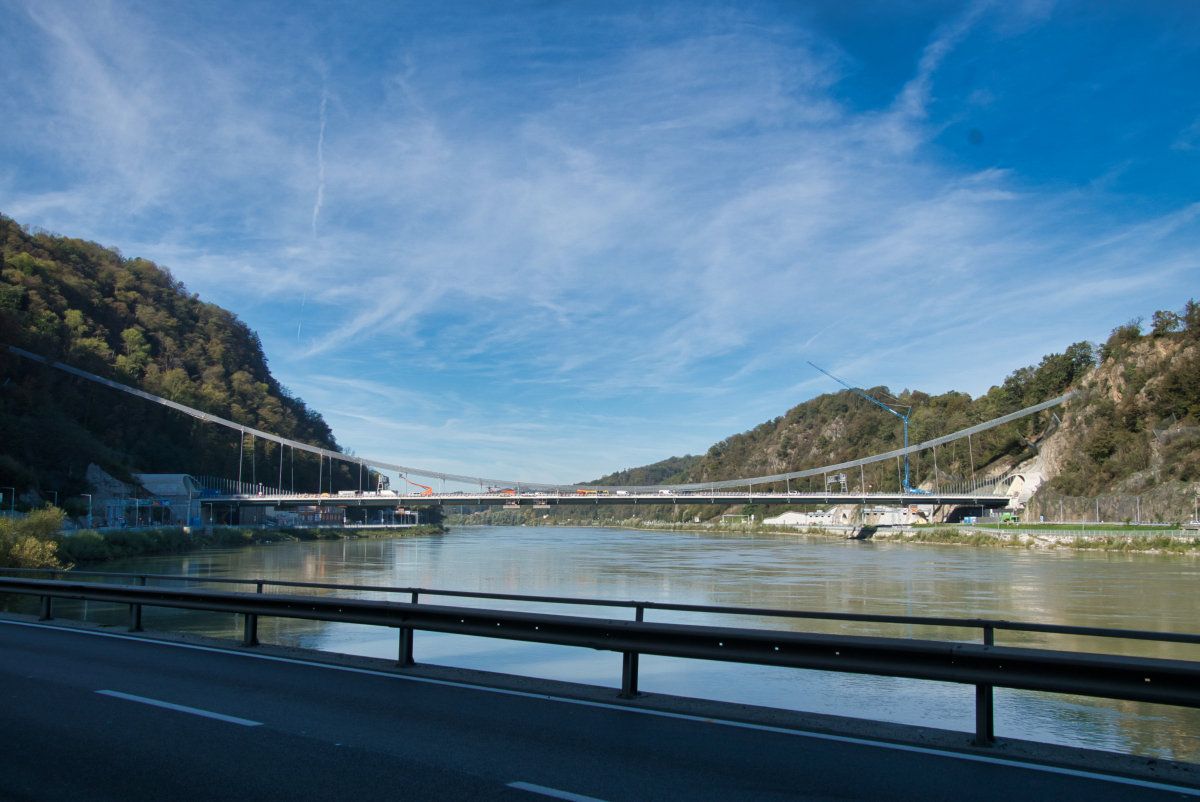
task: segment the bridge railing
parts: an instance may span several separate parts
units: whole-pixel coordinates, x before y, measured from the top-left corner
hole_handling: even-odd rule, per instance
[[[860,481],[833,491],[819,491],[792,489],[784,482],[771,482],[765,487],[748,483],[745,490],[725,486],[709,489],[692,489],[666,492],[650,489],[623,490],[601,486],[589,487],[585,494],[599,493],[642,500],[661,497],[667,500],[683,498],[766,496],[809,496],[823,498],[842,495],[864,495]],[[206,491],[219,493],[216,497],[204,496],[199,500],[234,498],[320,499],[331,502],[365,498],[425,498],[424,494],[407,494],[394,491],[305,491],[287,490],[263,484],[201,476],[197,478]],[[902,494],[900,490],[870,489],[865,495],[910,496],[913,501],[931,493],[957,496],[996,495],[1013,477],[1010,473],[985,479],[948,477],[936,483],[934,490]],[[513,498],[549,497],[554,498],[576,498],[586,491],[557,489],[528,489],[518,493],[465,491],[434,493],[427,497],[432,500],[442,500],[448,497],[472,498],[481,496]]]
[[[204,490],[219,493],[221,497],[317,498],[344,499],[380,495],[378,491],[363,490],[349,491],[334,491],[328,488],[317,491],[298,491],[256,482],[247,482],[206,475],[194,477]],[[974,477],[952,476],[939,471],[933,486],[937,493],[948,495],[991,494],[1011,480],[1013,475],[1009,473],[990,477]],[[745,484],[746,491],[727,482],[714,483],[712,489],[695,488],[673,492],[670,497],[714,495],[754,495],[756,484],[751,478]],[[808,494],[824,496],[831,493],[813,493],[809,490],[792,489],[788,482],[780,480],[757,484],[759,494],[776,493]],[[574,497],[579,494],[576,489],[536,487],[515,495],[534,496]],[[865,473],[856,478],[851,472],[847,486],[839,486],[839,494],[863,494],[862,484],[873,477]],[[644,488],[615,488],[609,492],[619,491],[619,495],[657,495],[659,488],[655,486]],[[598,485],[587,488],[601,491],[609,489]],[[876,494],[900,492],[879,489]],[[434,493],[435,497],[460,494]],[[460,495],[477,495],[473,492],[465,492]],[[491,496],[503,491],[495,491]]]
[[[399,667],[412,666],[415,631],[429,631],[617,651],[623,654],[621,698],[638,696],[638,657],[643,654],[931,680],[975,685],[975,736],[977,745],[990,745],[994,740],[993,688],[1004,687],[1194,707],[1200,707],[1200,662],[995,645],[995,632],[1004,631],[1200,645],[1200,635],[980,619],[866,614],[477,592],[437,589],[165,574],[129,574],[41,569],[0,569],[0,591],[41,597],[41,620],[52,620],[54,598],[106,602],[129,605],[129,631],[141,631],[143,605],[240,614],[244,616],[243,646],[256,646],[259,615],[385,626],[399,629]],[[815,633],[645,621],[646,611],[670,611],[735,616],[957,628],[980,632],[982,643],[925,639]],[[420,602],[421,596],[626,609],[633,611],[633,620],[618,620],[474,607],[451,607]],[[267,589],[302,589],[407,596],[404,602],[322,595],[284,595]],[[254,587],[252,594],[168,586],[177,583]],[[85,576],[99,581],[74,581]]]

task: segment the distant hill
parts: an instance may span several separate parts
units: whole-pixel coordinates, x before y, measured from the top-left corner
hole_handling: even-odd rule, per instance
[[[603,477],[597,484],[625,484],[625,477],[637,477],[640,483],[652,484],[650,477],[660,478],[666,483],[706,482],[797,471],[873,455],[904,446],[902,420],[847,389],[836,393],[821,395],[795,406],[785,414],[715,444],[702,456],[671,459]],[[903,413],[911,406],[909,437],[911,444],[971,426],[1063,394],[1095,365],[1094,346],[1085,342],[1073,345],[1062,354],[1050,354],[1038,366],[1020,370],[976,400],[966,393],[951,392],[936,396],[906,389],[894,397],[887,387],[869,388],[865,392]],[[985,471],[1009,457],[1008,463],[1026,449],[1022,436],[1036,437],[1050,418],[1049,413],[979,435],[972,443],[975,471]],[[939,469],[944,477],[970,476],[972,455],[965,444],[939,457]],[[900,481],[894,469],[867,481],[886,490],[898,489]],[[933,465],[913,461],[913,484],[933,481]]]
[[[942,482],[998,473],[1017,467],[1042,473],[1047,481],[1040,496],[1093,497],[1106,494],[1152,494],[1148,502],[1165,521],[1191,516],[1192,498],[1200,483],[1200,306],[1189,300],[1180,312],[1158,311],[1148,327],[1139,318],[1116,328],[1102,346],[1083,341],[1043,358],[1038,365],[1017,370],[977,399],[957,391],[935,396],[907,389],[894,396],[886,386],[863,390],[902,412],[911,407],[910,444],[935,438],[1078,389],[1084,394],[1061,407],[986,432],[939,449],[937,466]],[[813,398],[752,429],[717,442],[702,456],[671,459],[605,476],[595,484],[682,483],[716,481],[797,471],[882,453],[903,446],[902,421],[847,389]],[[901,484],[896,466],[879,466],[864,472],[869,488],[894,492]],[[912,457],[913,485],[933,488],[935,467],[928,453]],[[1057,414],[1063,424],[1039,443]],[[792,489],[821,489],[799,479]],[[863,479],[854,475],[850,483],[856,487]]]
[[[0,346],[9,344],[241,423],[329,449],[339,450],[328,424],[272,377],[258,336],[229,311],[198,299],[165,268],[140,258],[126,259],[119,250],[22,226],[0,214]],[[90,491],[83,476],[90,461],[126,481],[134,471],[238,476],[238,434],[15,356],[0,348],[0,485],[57,493],[60,500]],[[259,442],[252,460],[248,437],[242,475],[275,484],[279,474],[279,446]],[[298,453],[295,458],[296,486],[317,487],[317,458]],[[357,486],[343,467],[341,478],[345,487]]]
[[[585,484],[616,486],[627,486],[669,484],[676,482],[677,478],[683,475],[702,461],[702,457],[689,455],[682,457],[672,457],[650,465],[616,472],[605,476],[600,479]]]

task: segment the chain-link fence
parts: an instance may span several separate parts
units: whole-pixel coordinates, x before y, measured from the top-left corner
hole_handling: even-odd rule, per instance
[[[1195,515],[1200,485],[1174,482],[1154,487],[1139,495],[1112,494],[1093,497],[1081,497],[1065,496],[1044,488],[1038,491],[1028,502],[1024,519],[1029,522],[1086,522],[1167,523],[1193,520]]]

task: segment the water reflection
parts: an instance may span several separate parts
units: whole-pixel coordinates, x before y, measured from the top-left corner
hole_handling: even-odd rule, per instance
[[[127,560],[106,565],[106,570],[211,577],[246,577],[528,594],[882,614],[996,618],[1064,624],[1186,632],[1194,630],[1199,601],[1193,591],[1198,569],[1189,557],[1103,553],[1045,552],[810,539],[787,536],[647,532],[589,528],[480,527],[455,529],[452,534],[398,539],[281,544]],[[973,689],[966,686],[764,667],[727,665],[648,656],[642,658],[642,690],[970,731],[973,726]],[[1171,707],[997,689],[998,735],[1200,761],[1200,712]],[[618,687],[620,656],[587,650],[419,632],[415,653],[417,661]],[[379,657],[396,656],[396,632],[381,628],[263,618],[259,631],[262,641]],[[975,640],[979,632],[959,629],[649,612],[648,620],[716,623],[791,630]],[[997,631],[997,643],[1198,660],[1200,647]],[[235,616],[146,608],[144,625],[223,637],[240,636]],[[58,612],[120,627],[127,620],[125,607],[59,603]],[[629,609],[507,604],[511,608],[626,618]],[[442,599],[439,603],[488,607],[488,602]]]

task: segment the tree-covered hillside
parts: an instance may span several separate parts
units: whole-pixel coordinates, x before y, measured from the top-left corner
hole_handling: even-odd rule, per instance
[[[902,420],[847,389],[808,400],[775,419],[715,444],[695,464],[673,476],[672,482],[704,482],[797,471],[882,453],[904,446]],[[937,437],[1061,395],[1094,365],[1094,348],[1083,341],[1069,347],[1064,353],[1047,355],[1038,366],[1019,370],[977,400],[964,393],[951,392],[936,396],[908,389],[894,396],[887,387],[875,387],[864,392],[904,413],[911,407],[909,436],[910,444]],[[938,467],[944,480],[971,476],[972,464],[977,473],[1020,456],[1027,448],[1026,442],[1043,433],[1051,412],[978,435],[970,445],[951,446],[939,455]],[[896,490],[901,482],[895,470],[878,471],[866,481],[876,489]],[[912,462],[914,484],[933,481],[934,464],[926,457]]]
[[[1139,318],[1116,328],[1103,346],[1083,341],[1043,358],[1038,365],[1019,369],[978,398],[954,391],[937,396],[906,390],[893,397],[885,386],[864,391],[904,413],[911,406],[910,443],[917,443],[987,421],[1077,389],[1082,394],[1067,404],[939,449],[937,467],[942,482],[998,474],[1021,464],[1046,475],[1045,494],[1092,497],[1102,494],[1143,494],[1154,488],[1162,520],[1176,519],[1191,509],[1189,484],[1200,480],[1200,306],[1190,300],[1180,312],[1158,311],[1146,332]],[[707,482],[791,472],[857,459],[902,447],[902,421],[849,390],[811,398],[772,420],[713,445],[703,457],[675,458],[605,476],[597,485]],[[895,491],[901,486],[898,465],[878,465],[848,478],[854,490],[865,480],[869,490]],[[932,489],[935,466],[928,452],[912,456],[913,484]],[[644,517],[680,515],[680,511],[646,505],[636,511]],[[622,517],[632,514],[629,508],[596,508],[594,515]],[[708,518],[727,510],[709,505],[684,512]],[[792,483],[792,489],[820,490],[820,478]],[[1056,414],[1062,423],[1043,441]]]
[[[1057,449],[1057,463],[1051,486],[1066,495],[1087,496],[1110,492],[1135,493],[1164,481],[1192,482],[1200,480],[1200,373],[1200,305],[1190,300],[1180,312],[1156,311],[1149,331],[1144,331],[1140,317],[1114,329],[1108,341],[1097,350],[1101,365],[1082,382],[1083,397],[1071,405]]]
[[[0,215],[0,345],[11,345],[271,433],[337,450],[337,446],[327,422],[272,378],[258,336],[232,313],[200,299],[162,267],[141,258],[126,259],[119,250],[24,227]],[[239,438],[236,433],[16,356],[3,347],[0,355],[0,485],[17,487],[19,493],[56,491],[60,500],[89,490],[83,478],[88,462],[127,480],[132,471],[238,476]],[[280,447],[260,441],[252,455],[247,436],[242,476],[273,484],[278,480]],[[295,455],[296,487],[317,486],[317,458]],[[341,479],[349,487],[352,479],[343,467]],[[285,471],[285,485],[290,481],[290,463]]]
[[[588,484],[615,486],[630,486],[668,484],[676,482],[678,477],[684,474],[702,460],[700,456],[686,455],[682,457],[672,457],[647,466],[615,472]]]

